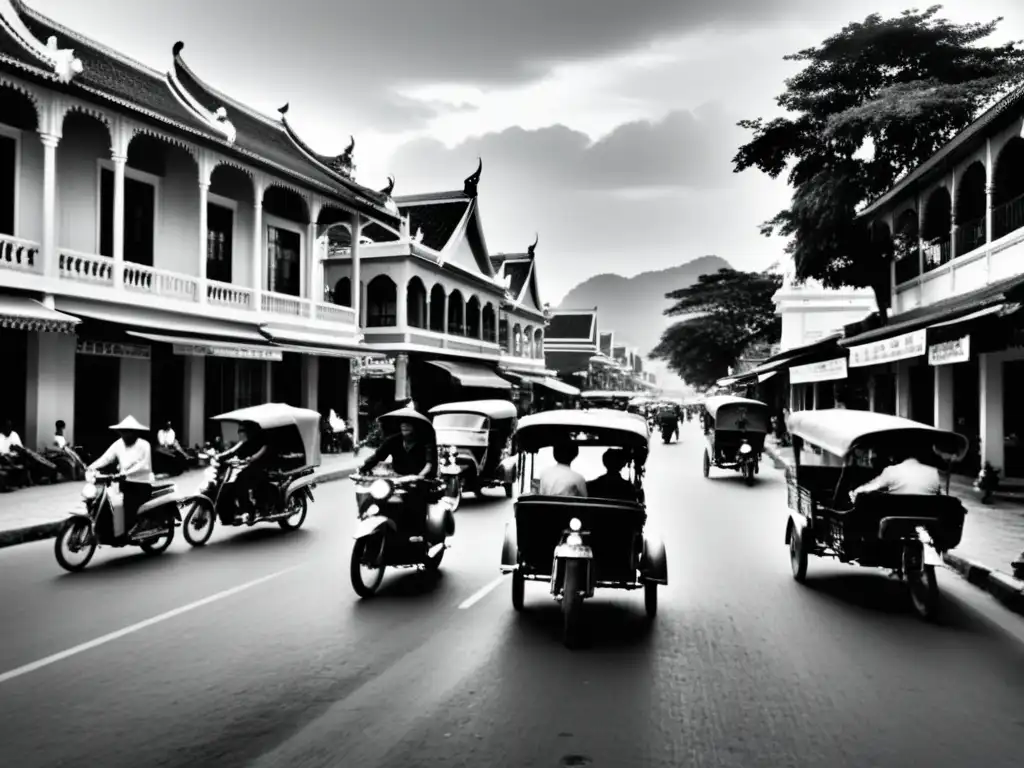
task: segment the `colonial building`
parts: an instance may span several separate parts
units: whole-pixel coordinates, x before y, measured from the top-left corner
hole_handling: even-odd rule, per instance
[[[404,231],[399,211],[387,194],[369,190],[353,182],[352,148],[335,158],[314,153],[293,131],[283,115],[271,120],[206,84],[182,59],[183,44],[174,44],[168,70],[156,71],[60,25],[15,0],[0,2],[0,323],[5,368],[0,401],[29,446],[41,445],[62,418],[77,443],[100,446],[110,441],[107,427],[129,413],[150,426],[172,421],[182,439],[192,444],[211,436],[209,416],[236,406],[273,399],[316,408],[328,403],[342,413],[355,407],[348,359],[368,353],[359,328],[360,301],[325,301],[320,259],[330,229],[363,230],[372,222],[374,238],[398,237]],[[351,270],[358,274],[358,247],[350,254]]]
[[[598,312],[596,308],[583,310],[563,309],[553,311],[550,317],[543,351],[547,366],[556,372],[560,379],[580,389],[605,389],[608,383],[606,371],[614,365],[609,358],[602,355],[599,346]]]

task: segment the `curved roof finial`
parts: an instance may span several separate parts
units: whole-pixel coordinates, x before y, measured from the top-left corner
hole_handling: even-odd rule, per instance
[[[384,188],[380,190],[380,193],[390,198],[395,186],[395,177],[389,174],[388,179],[388,185]]]
[[[477,188],[482,172],[482,158],[478,157],[478,168],[474,173],[465,179],[464,184],[464,194],[470,197],[477,197]]]
[[[531,257],[535,255],[535,250],[539,241],[539,233],[535,233],[535,240],[533,244],[528,247],[528,253]]]
[[[282,118],[286,115],[289,109],[290,105],[290,103],[286,103],[286,104],[279,108],[278,111],[282,116]]]
[[[354,136],[350,135],[350,144],[343,153],[343,156],[347,158],[351,158],[354,151],[355,145],[355,141]]]
[[[172,53],[174,57],[179,57],[184,47],[184,42],[178,41],[173,45],[172,49]]]

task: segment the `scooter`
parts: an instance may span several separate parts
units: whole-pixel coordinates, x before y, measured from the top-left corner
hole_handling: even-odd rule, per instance
[[[152,497],[136,511],[136,522],[126,534],[115,538],[113,525],[115,513],[123,514],[123,497],[112,485],[124,479],[123,475],[106,475],[88,469],[81,495],[85,505],[85,512],[75,512],[62,524],[55,541],[55,556],[61,567],[70,572],[81,571],[88,565],[100,545],[116,547],[135,546],[152,555],[159,554],[167,550],[173,541],[176,527],[181,521],[179,505],[181,501],[174,483],[155,483],[151,485]]]

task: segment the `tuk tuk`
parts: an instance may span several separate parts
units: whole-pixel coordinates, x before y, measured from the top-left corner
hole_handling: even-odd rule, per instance
[[[594,595],[596,588],[644,590],[646,614],[650,620],[657,614],[657,586],[667,584],[667,566],[663,542],[646,529],[647,515],[642,484],[650,437],[645,422],[633,415],[615,411],[558,410],[524,417],[519,423],[514,442],[518,463],[519,493],[514,505],[514,518],[506,524],[500,570],[512,574],[512,605],[515,611],[523,611],[526,580],[548,582],[551,595],[561,603],[564,643],[571,648],[579,641],[583,600]],[[616,461],[627,471],[629,493],[618,498],[550,496],[539,495],[540,481],[536,471],[536,458],[540,450],[567,443],[583,448],[615,449]]]
[[[275,449],[275,465],[267,472],[265,493],[257,500],[255,517],[247,522],[275,522],[284,530],[295,530],[303,526],[315,486],[315,468],[321,465],[320,442],[320,416],[318,412],[281,403],[269,403],[235,410],[216,416],[212,419],[223,424],[226,441],[233,441],[237,434],[238,426],[244,422],[253,422],[261,428],[263,441]],[[236,460],[230,458],[224,462],[212,461],[205,471],[203,484],[198,493],[184,500],[183,505],[189,509],[183,522],[184,537],[192,547],[205,545],[212,535],[216,520],[227,526],[237,527],[246,523],[241,514],[232,488],[241,468]]]
[[[764,402],[732,396],[712,396],[703,402],[703,425],[706,442],[703,458],[703,477],[709,478],[711,466],[740,472],[749,486],[758,472],[766,436],[770,429],[770,409]]]
[[[939,598],[934,568],[942,563],[942,554],[960,544],[966,511],[958,498],[945,494],[919,495],[860,493],[853,502],[849,493],[880,474],[883,462],[891,456],[910,456],[937,469],[960,460],[970,447],[965,436],[887,414],[843,409],[793,412],[788,424],[793,440],[795,466],[787,472],[788,503],[791,510],[784,540],[789,547],[793,578],[800,583],[805,582],[809,556],[832,557],[844,563],[889,569],[906,583],[914,610],[925,620],[936,614]]]
[[[622,391],[591,390],[580,393],[581,409],[609,409],[623,411],[627,410],[630,401],[636,393]]]
[[[508,475],[504,462],[511,454],[512,435],[516,425],[517,411],[513,403],[503,400],[478,400],[437,405],[429,411],[435,430],[440,463],[442,467],[454,465],[458,470],[457,496],[467,491],[481,498],[484,488],[504,487],[506,497],[512,498],[513,480]]]

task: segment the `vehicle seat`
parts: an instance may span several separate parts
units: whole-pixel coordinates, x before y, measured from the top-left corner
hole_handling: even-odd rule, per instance
[[[159,481],[150,484],[151,498],[157,498],[165,496],[174,492],[175,488],[175,483],[170,481]]]

